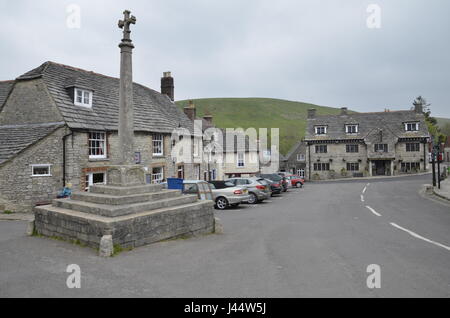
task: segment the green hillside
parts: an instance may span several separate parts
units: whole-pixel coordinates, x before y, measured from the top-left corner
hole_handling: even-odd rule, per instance
[[[441,130],[442,133],[447,136],[450,136],[450,119],[446,118],[436,118],[437,120],[438,125]]]
[[[316,108],[319,115],[332,114],[340,114],[340,109],[333,108],[298,102],[274,99],[260,98],[215,98],[213,99],[198,99],[194,101],[197,111],[197,116],[201,117],[206,114],[213,115],[215,125],[220,128],[236,128],[241,127],[245,129],[252,127],[257,128],[280,128],[280,152],[285,155],[291,148],[295,144],[304,137],[306,126],[307,110],[310,108]],[[188,105],[188,100],[176,102],[181,109]]]

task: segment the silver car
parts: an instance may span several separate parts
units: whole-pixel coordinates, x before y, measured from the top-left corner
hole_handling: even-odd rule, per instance
[[[249,193],[250,198],[247,202],[251,204],[256,204],[270,198],[271,193],[270,186],[265,182],[263,178],[253,177],[247,178],[233,178],[226,180],[234,184],[235,186],[247,188]]]
[[[225,182],[219,183],[221,184],[212,182],[209,185],[213,194],[216,209],[223,210],[229,207],[236,207],[243,202],[247,202],[250,198],[247,188],[243,187],[237,187],[233,185],[235,184]]]

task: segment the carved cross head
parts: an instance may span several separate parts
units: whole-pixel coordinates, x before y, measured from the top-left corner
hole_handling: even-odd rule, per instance
[[[118,24],[119,28],[123,29],[124,39],[124,40],[129,41],[131,41],[130,36],[131,31],[130,29],[130,25],[132,24],[136,24],[136,19],[135,17],[130,15],[132,13],[128,10],[125,10],[124,13],[124,20],[120,20]]]

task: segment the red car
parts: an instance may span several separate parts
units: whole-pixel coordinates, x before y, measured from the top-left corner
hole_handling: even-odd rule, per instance
[[[292,187],[301,188],[302,188],[305,183],[305,180],[298,176],[294,175],[286,175],[286,179],[289,180],[292,186]]]

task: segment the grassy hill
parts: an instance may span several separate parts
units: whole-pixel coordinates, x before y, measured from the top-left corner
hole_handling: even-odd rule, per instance
[[[440,126],[441,132],[445,135],[450,136],[450,119],[446,118],[436,118],[438,123],[439,128]]]
[[[310,108],[316,108],[319,115],[332,114],[340,114],[340,109],[284,100],[261,98],[216,98],[212,99],[200,99],[194,100],[197,111],[197,116],[201,117],[206,114],[213,114],[215,126],[222,128],[236,128],[240,127],[246,129],[252,127],[257,128],[268,128],[270,133],[270,128],[280,128],[280,152],[285,155],[291,148],[295,144],[304,137],[306,126],[307,110]],[[178,101],[177,104],[181,109],[188,105],[188,100],[183,101]]]

